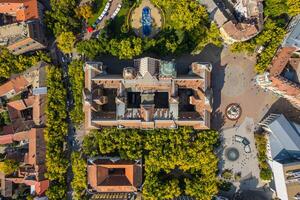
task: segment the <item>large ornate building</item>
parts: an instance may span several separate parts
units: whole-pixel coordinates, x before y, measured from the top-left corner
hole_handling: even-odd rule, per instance
[[[192,63],[188,74],[178,75],[174,63],[147,57],[134,60],[133,67],[127,67],[123,69],[123,74],[110,74],[105,66],[100,62],[87,62],[84,67],[85,73],[84,107],[85,117],[85,129],[95,129],[106,126],[110,127],[115,126],[119,128],[139,128],[143,129],[164,128],[176,128],[179,126],[191,126],[197,129],[210,129],[210,118],[212,98],[211,81],[211,65],[208,63]]]

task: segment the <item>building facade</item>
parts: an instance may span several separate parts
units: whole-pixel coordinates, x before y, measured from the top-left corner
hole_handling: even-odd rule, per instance
[[[46,39],[45,39],[43,27],[41,23],[40,9],[37,0],[25,0],[21,1],[11,0],[0,0],[0,46],[4,46],[8,48],[12,53],[17,55],[20,54],[41,49],[46,48]]]
[[[288,31],[286,36],[281,46],[278,50],[276,54],[273,59],[269,69],[266,73],[257,76],[256,81],[262,88],[272,92],[286,99],[292,103],[296,108],[300,108],[300,60],[299,56],[300,44],[300,15],[294,18],[287,29]]]
[[[300,199],[300,125],[296,123],[290,121],[286,119],[284,115],[280,114],[271,114],[265,119],[260,123],[263,129],[267,132],[268,140],[267,149],[268,161],[273,173],[273,178],[275,185],[274,189],[277,195],[281,200],[285,200]]]
[[[134,60],[133,67],[127,67],[123,69],[123,74],[110,74],[108,69],[100,62],[88,62],[84,64],[85,76],[84,105],[85,119],[85,129],[96,129],[102,127],[135,128],[147,129],[162,128],[176,128],[179,126],[191,126],[197,129],[210,129],[210,114],[212,110],[212,92],[210,83],[211,67],[210,63],[192,63],[188,74],[180,75],[177,74],[174,63],[147,57]]]

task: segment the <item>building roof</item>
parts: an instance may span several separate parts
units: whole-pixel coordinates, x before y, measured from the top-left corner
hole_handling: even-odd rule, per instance
[[[41,195],[45,193],[48,188],[50,184],[50,181],[48,180],[44,180],[42,181],[36,181],[34,185],[36,194],[39,195]]]
[[[119,158],[112,158],[106,157],[102,158],[100,157],[93,160],[89,160],[88,169],[88,180],[91,187],[95,190],[99,192],[132,192],[137,191],[137,187],[139,187],[141,183],[142,176],[141,169],[142,171],[142,166],[136,162],[123,160]]]
[[[267,129],[268,128],[270,132],[269,139],[270,143],[270,147],[272,159],[277,160],[283,162],[286,160],[290,160],[296,158],[300,155],[300,126],[295,123],[291,122],[286,119],[284,115],[277,115],[276,118],[267,125]],[[296,157],[293,157],[295,153]]]
[[[298,49],[300,49],[300,15],[296,15],[291,21],[287,29],[288,33],[285,38],[283,42],[282,46],[287,47],[294,47]]]
[[[13,79],[12,79],[0,86],[0,97],[4,96],[8,93],[12,91],[16,92],[14,93],[18,93],[20,92],[29,85],[29,83],[25,78],[24,76],[19,76]]]
[[[153,58],[146,57],[133,61],[133,67],[127,67],[123,69],[123,73],[117,74],[111,74],[103,68],[103,63],[86,63],[84,67],[85,71],[85,83],[84,96],[85,102],[84,106],[85,114],[85,122],[86,128],[94,128],[104,126],[114,126],[136,128],[145,128],[149,129],[158,128],[177,128],[179,123],[183,126],[192,126],[199,129],[205,129],[209,128],[210,114],[205,111],[211,112],[210,90],[211,86],[210,81],[211,65],[208,63],[192,63],[191,71],[183,75],[177,75],[174,62],[170,61],[164,61]]]
[[[32,128],[28,133],[29,144],[28,159],[28,164],[35,165],[40,165],[45,163],[46,153],[46,147],[43,130],[45,130],[42,128]]]
[[[285,164],[281,164],[277,162],[271,162],[270,164],[272,169],[275,185],[276,193],[279,198],[283,200],[296,199],[294,198],[298,195],[299,198],[300,188],[300,183],[299,179],[300,173],[300,162],[290,162]]]
[[[245,41],[253,37],[259,33],[259,31],[256,25],[243,23],[234,23],[233,21],[229,21],[223,25],[222,28],[228,37],[229,37],[236,41]]]
[[[16,21],[20,22],[39,18],[38,5],[37,0],[0,0],[0,13],[16,16]]]

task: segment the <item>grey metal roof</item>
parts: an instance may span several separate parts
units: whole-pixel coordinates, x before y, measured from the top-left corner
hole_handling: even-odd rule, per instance
[[[283,43],[283,46],[288,47],[293,47],[300,48],[300,15],[295,16],[289,25],[288,30],[289,32],[286,37]]]
[[[280,115],[277,119],[270,123],[268,126],[271,131],[270,137],[269,137],[271,149],[272,158],[275,159],[279,159],[279,160],[287,158],[291,156],[289,152],[300,152],[300,131],[299,127],[295,126],[294,123],[288,121],[284,116],[285,115]]]

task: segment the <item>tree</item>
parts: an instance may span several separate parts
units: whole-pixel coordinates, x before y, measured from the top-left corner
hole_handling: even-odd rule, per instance
[[[281,14],[289,12],[288,11],[288,7],[286,3],[286,0],[265,0],[265,4],[266,6],[264,8],[264,14],[273,17],[280,16]]]
[[[19,163],[17,161],[10,159],[6,159],[2,162],[0,162],[0,171],[6,175],[9,175],[17,171],[19,167]]]
[[[37,63],[40,59],[36,56],[32,56],[16,55],[12,54],[7,48],[1,47],[0,48],[0,77],[7,78],[9,78],[10,77],[12,73],[19,73],[27,69],[32,66],[37,64]]]
[[[100,53],[105,53],[109,51],[109,42],[105,35],[100,35],[98,39],[93,39],[79,42],[76,47],[78,52],[84,55],[90,59],[94,59],[96,56],[102,54]]]
[[[141,54],[142,52],[142,41],[140,38],[134,37],[130,37],[132,38],[128,38],[120,40],[113,39],[109,41],[110,48],[109,50],[112,55],[115,56],[119,57],[119,59],[131,59],[135,56],[137,56]]]
[[[81,157],[79,152],[73,152],[72,155],[72,171],[74,175],[73,178],[71,185],[74,192],[73,197],[75,200],[79,200],[82,199],[83,194],[85,190],[86,188],[87,190],[87,166],[86,161],[82,158]]]
[[[223,43],[219,30],[219,29],[215,23],[213,22],[212,21],[210,28],[205,30],[205,36],[203,37],[201,37],[200,41],[196,47],[193,51],[194,54],[196,54],[200,53],[207,44],[213,44],[218,47],[221,47]]]
[[[288,10],[289,15],[294,16],[298,15],[299,13],[300,15],[300,0],[287,0],[287,4]]]
[[[147,200],[166,199],[173,199],[176,197],[180,196],[181,192],[179,185],[179,181],[175,179],[167,180],[163,181],[159,179],[158,174],[147,174],[144,184],[143,193],[143,197]]]
[[[64,53],[71,53],[73,49],[75,42],[76,38],[72,32],[62,32],[57,39],[57,45],[60,50]]]
[[[47,118],[46,127],[44,131],[45,138],[46,144],[46,163],[47,171],[45,175],[51,182],[50,187],[46,193],[49,199],[57,200],[64,199],[66,195],[66,177],[68,165],[68,161],[65,154],[64,149],[65,140],[67,135],[68,129],[68,125],[66,121],[67,116],[66,107],[66,90],[63,84],[62,75],[62,69],[54,66],[49,66],[46,68],[47,74],[47,80],[46,78],[47,86],[47,107],[45,112]]]
[[[81,17],[82,17],[86,20],[87,20],[93,16],[93,13],[91,5],[85,4],[85,5],[77,7],[75,10],[76,15],[80,18]]]
[[[264,180],[268,181],[272,179],[272,173],[271,169],[267,168],[262,168],[260,172],[260,177],[263,181]]]
[[[78,60],[73,60],[68,67],[69,78],[74,101],[74,105],[71,110],[70,113],[70,117],[72,121],[75,125],[80,125],[78,124],[82,123],[84,114],[82,109],[83,105],[82,100],[82,94],[84,87],[84,79],[83,62]]]
[[[46,11],[45,21],[47,25],[53,32],[56,37],[57,37],[63,32],[67,32],[71,31],[77,33],[80,29],[81,24],[77,16],[76,15],[75,10],[78,1],[76,0],[50,0],[51,9],[50,11]]]
[[[189,179],[185,179],[186,188],[185,190],[185,194],[189,196],[193,197],[197,199],[203,200],[210,199],[215,195],[218,193],[217,181],[215,176],[214,174],[208,175],[204,177],[197,175],[199,174],[194,174],[193,178]]]
[[[46,191],[46,196],[49,198],[47,199],[55,200],[59,200],[66,199],[66,184],[65,182],[61,182],[58,184],[51,184],[49,188]]]
[[[180,30],[182,29],[186,31],[189,31],[193,29],[199,25],[201,26],[208,22],[208,13],[206,12],[206,8],[195,1],[181,0],[177,1],[171,0],[153,0],[153,2],[163,8],[164,10],[168,15],[168,26],[175,29]]]

